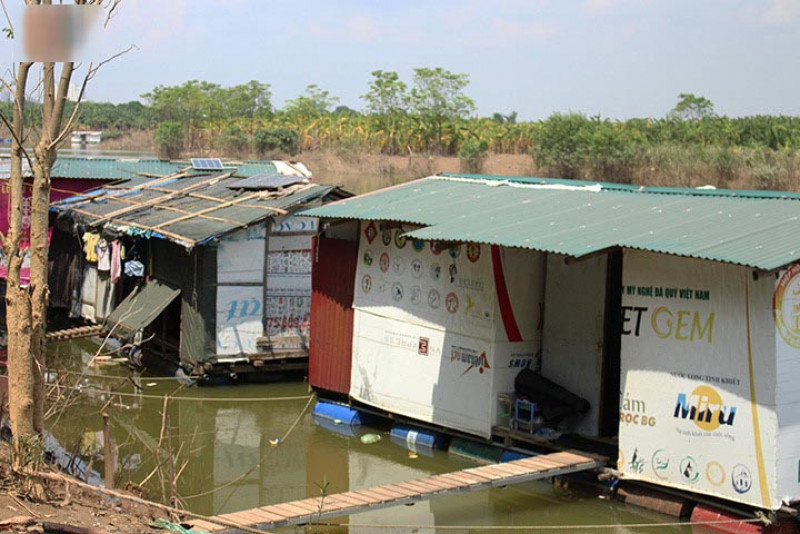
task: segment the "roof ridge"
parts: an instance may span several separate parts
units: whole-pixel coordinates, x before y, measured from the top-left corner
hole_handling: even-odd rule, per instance
[[[521,184],[559,186],[587,190],[598,188],[602,191],[688,196],[775,200],[800,200],[800,193],[787,191],[707,188],[694,188],[670,186],[649,186],[596,181],[538,177],[452,173],[442,173],[429,178],[442,178],[472,180],[477,182],[504,181]]]

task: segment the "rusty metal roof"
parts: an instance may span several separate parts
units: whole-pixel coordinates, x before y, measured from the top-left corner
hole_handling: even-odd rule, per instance
[[[780,192],[673,188],[652,188],[615,184],[549,179],[447,174],[423,179],[323,206],[303,213],[317,217],[393,221],[424,226],[406,235],[416,239],[473,242],[533,249],[579,257],[614,247],[623,247],[738,264],[766,270],[771,270],[800,260],[800,194]]]

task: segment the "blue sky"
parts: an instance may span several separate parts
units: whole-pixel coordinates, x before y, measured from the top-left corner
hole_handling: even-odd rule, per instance
[[[361,110],[372,69],[397,71],[409,85],[415,67],[440,67],[471,76],[466,93],[476,101],[480,115],[517,110],[522,119],[541,119],[556,111],[578,111],[612,118],[661,117],[675,105],[679,92],[691,92],[711,99],[718,113],[733,116],[760,114],[800,114],[800,0],[334,0],[124,0],[96,52],[99,56],[136,44],[139,49],[105,66],[92,81],[87,94],[91,100],[128,101],[158,85],[172,85],[199,78],[230,86],[253,79],[271,84],[276,106],[298,95],[312,82],[341,99],[341,103]],[[0,50],[3,71],[13,59],[12,45]],[[15,18],[19,16],[18,0],[5,0]]]

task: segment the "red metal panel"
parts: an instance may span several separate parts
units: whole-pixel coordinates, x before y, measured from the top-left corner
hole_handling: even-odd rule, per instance
[[[353,323],[353,303],[357,262],[357,243],[348,241],[318,236],[314,244],[315,254],[312,272],[312,288],[309,360],[309,380],[312,387],[349,395],[352,351]]]

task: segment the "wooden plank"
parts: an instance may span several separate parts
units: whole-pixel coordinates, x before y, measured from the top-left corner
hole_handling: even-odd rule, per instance
[[[430,488],[416,485],[410,482],[405,482],[396,484],[399,487],[413,491],[418,495],[430,492]]]
[[[210,532],[222,530],[226,527],[224,527],[215,523],[211,523],[203,520],[196,519],[189,522],[200,530],[204,530]]]
[[[307,502],[307,500],[303,500],[299,501],[293,501],[290,503],[294,507],[305,510],[305,513],[317,513],[319,508],[318,504],[316,503]]]
[[[277,522],[286,520],[287,516],[283,515],[271,510],[272,505],[261,507],[256,509],[270,521],[273,522]]]
[[[521,460],[517,460],[518,464],[524,467],[528,467],[534,470],[547,470],[562,467],[562,464],[557,464],[539,457],[530,458]]]
[[[384,487],[379,486],[370,488],[369,488],[368,492],[381,496],[385,500],[397,500],[406,496],[395,491],[388,490]]]
[[[287,503],[283,503],[279,505],[276,505],[277,509],[281,510],[286,510],[292,515],[300,516],[308,514],[305,509],[296,506],[291,502]]]
[[[446,488],[442,484],[438,484],[427,479],[415,479],[408,482],[410,484],[414,484],[426,489],[426,493],[433,492],[438,492]]]
[[[451,477],[454,480],[460,481],[463,484],[468,486],[470,485],[481,484],[487,480],[483,478],[472,474],[467,474],[462,471],[460,472],[452,473],[445,476]]]
[[[377,493],[372,493],[372,488],[368,488],[363,490],[357,490],[350,492],[370,500],[369,501],[368,505],[372,505],[384,502],[387,498]]]
[[[392,485],[380,486],[390,491],[396,492],[404,497],[410,497],[418,495],[418,491],[413,491],[409,489],[401,487],[399,484],[390,484]]]
[[[502,463],[493,467],[501,472],[505,472],[512,476],[515,476],[525,474],[530,474],[535,471],[519,465],[515,465],[511,463]]]
[[[293,512],[280,508],[280,505],[271,505],[259,508],[260,511],[276,516],[275,521],[281,520],[281,521],[293,516],[294,514]]]
[[[358,506],[362,506],[370,503],[370,500],[362,496],[357,495],[352,492],[348,492],[343,494],[338,494],[338,497],[343,500],[349,504]]]
[[[426,482],[439,484],[443,486],[443,489],[453,489],[459,487],[463,485],[461,482],[455,481],[445,476],[441,475],[436,475],[426,480]]]

